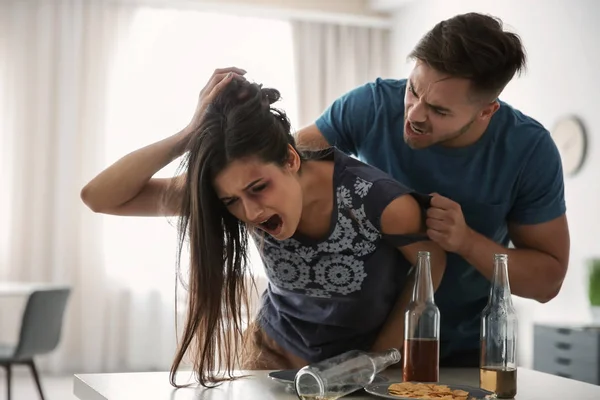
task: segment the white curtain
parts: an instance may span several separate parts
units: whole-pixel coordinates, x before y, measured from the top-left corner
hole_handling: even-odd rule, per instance
[[[142,2],[111,0],[0,0],[0,279],[4,281],[29,281],[71,284],[73,291],[66,314],[62,340],[56,352],[39,360],[43,371],[70,373],[155,370],[168,369],[175,349],[174,302],[175,231],[165,219],[127,219],[94,214],[81,203],[78,193],[85,183],[116,158],[182,128],[192,113],[199,90],[215,67],[236,65],[249,70],[249,78],[282,90],[284,108],[297,128],[310,122],[337,96],[359,84],[387,73],[387,31],[297,22],[290,26],[287,22],[222,16],[144,7]],[[0,341],[6,337],[7,321],[17,322],[22,310],[0,300]],[[254,251],[257,273],[261,274],[258,258]]]
[[[57,351],[39,360],[42,371],[65,373],[164,370],[169,369],[176,346],[174,306],[176,231],[165,218],[124,218],[94,214],[82,204],[78,193],[85,183],[110,163],[129,152],[174,133],[190,120],[199,92],[216,67],[236,65],[249,70],[249,78],[281,90],[285,100],[280,104],[296,121],[291,30],[288,22],[144,6],[143,2],[92,0],[0,0],[0,209],[0,279],[4,281],[29,281],[69,284],[73,289],[66,314],[62,339]],[[0,298],[0,342],[15,338],[22,307]],[[253,251],[257,274],[261,274],[259,258]],[[173,174],[173,164],[158,175]]]
[[[79,198],[79,191],[86,181],[104,165],[104,129],[108,74],[112,57],[132,18],[133,10],[100,0],[1,0],[0,5],[0,143],[1,176],[0,209],[0,278],[9,281],[32,281],[70,284],[73,288],[66,315],[62,339],[59,349],[49,357],[42,359],[42,370],[83,372],[119,368],[126,341],[120,336],[106,334],[115,331],[113,326],[126,320],[117,313],[124,295],[105,277],[102,241],[102,219],[85,208]]]
[[[277,105],[285,110],[294,121],[295,99],[291,28],[288,22],[248,16],[238,16],[172,8],[140,7],[132,24],[128,40],[123,42],[114,61],[108,103],[105,166],[131,151],[162,139],[180,130],[189,120],[194,110],[200,89],[205,85],[215,68],[234,65],[247,69],[249,79],[280,90],[284,100]],[[175,334],[173,308],[174,273],[176,250],[176,230],[173,222],[163,218],[128,218],[104,215],[104,248],[106,256],[106,274],[129,289],[127,296],[130,311],[126,333],[131,339],[127,345],[126,366],[131,370],[168,369],[173,355]],[[253,246],[250,260],[259,279],[263,275],[262,264],[256,250]],[[176,160],[155,175],[162,177],[173,176],[180,161]],[[264,282],[259,281],[259,286],[264,288]]]
[[[387,77],[390,69],[390,30],[386,28],[362,26],[354,26],[305,21],[292,22],[294,42],[294,54],[298,100],[298,125],[302,127],[312,123],[337,97],[358,86],[379,77]]]

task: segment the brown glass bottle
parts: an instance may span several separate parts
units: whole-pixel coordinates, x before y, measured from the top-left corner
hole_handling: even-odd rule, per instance
[[[412,298],[405,312],[405,330],[403,354],[403,380],[417,382],[439,382],[439,349],[440,327],[440,315],[439,310],[434,301],[434,293],[431,275],[430,258],[430,252],[419,252],[415,276]]]

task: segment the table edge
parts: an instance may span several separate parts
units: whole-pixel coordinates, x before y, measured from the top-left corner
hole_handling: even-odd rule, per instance
[[[83,400],[109,400],[101,394],[83,379],[81,375],[86,375],[84,374],[74,374],[73,379],[73,393],[78,399]]]

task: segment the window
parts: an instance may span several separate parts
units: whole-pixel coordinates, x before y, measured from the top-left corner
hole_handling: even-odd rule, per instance
[[[292,123],[296,120],[292,36],[290,23],[283,21],[188,11],[142,8],[135,17],[127,41],[122,43],[112,69],[107,121],[106,150],[106,166],[134,150],[164,138],[181,130],[192,117],[200,91],[216,67],[237,66],[248,70],[248,79],[281,90],[283,100],[277,106],[286,110]],[[176,257],[177,235],[175,223],[164,218],[130,218],[105,216],[105,248],[109,275],[134,289],[170,291],[174,285],[173,274]],[[157,176],[171,176],[178,166],[178,160],[159,172]],[[258,254],[253,248],[253,265],[260,265]],[[263,273],[261,268],[255,268],[256,273]]]

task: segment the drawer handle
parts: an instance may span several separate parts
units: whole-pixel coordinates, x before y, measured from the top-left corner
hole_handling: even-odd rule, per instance
[[[559,342],[554,345],[559,349],[564,350],[569,350],[571,348],[571,344],[562,342]]]
[[[555,375],[566,378],[571,378],[571,375],[569,374],[557,372]]]
[[[558,364],[565,365],[569,365],[571,364],[571,360],[566,358],[559,357],[555,359]]]
[[[567,335],[571,333],[571,329],[565,328],[558,328],[557,331],[557,333]]]

